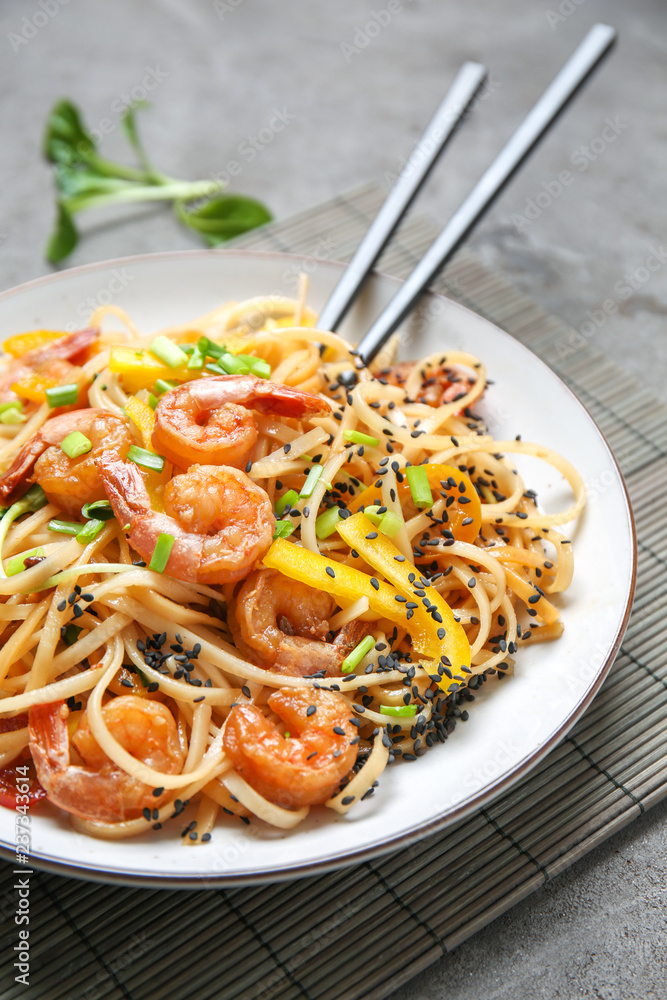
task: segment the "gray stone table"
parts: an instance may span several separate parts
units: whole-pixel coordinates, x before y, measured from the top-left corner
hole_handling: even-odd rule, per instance
[[[463,58],[483,60],[491,69],[489,93],[434,175],[418,207],[442,224],[533,101],[594,21],[604,20],[620,29],[619,48],[497,203],[471,242],[478,255],[662,395],[667,366],[667,247],[667,11],[662,0],[391,0],[311,0],[192,0],[86,0],[3,0],[0,4],[0,119],[0,288],[49,272],[42,253],[54,210],[50,173],[39,152],[46,111],[58,96],[69,96],[82,106],[90,126],[99,129],[107,156],[125,155],[119,113],[128,98],[146,97],[154,106],[140,121],[147,146],[166,173],[184,177],[224,176],[232,159],[241,165],[232,187],[265,200],[280,219],[372,178],[381,182],[399,168]],[[664,998],[667,994],[665,916],[665,802],[399,991],[404,1000],[503,998]],[[82,223],[86,236],[69,262],[77,264],[125,254],[197,246],[195,235],[180,228],[168,211],[152,209],[134,216],[91,215]]]

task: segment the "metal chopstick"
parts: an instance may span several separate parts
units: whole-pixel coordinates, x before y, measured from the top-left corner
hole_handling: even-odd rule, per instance
[[[468,235],[510,179],[610,49],[616,37],[615,29],[598,23],[592,28],[464,201],[394,297],[362,339],[357,349],[362,362],[367,365],[412,308],[418,298]]]
[[[367,275],[436,162],[487,76],[485,66],[472,62],[465,62],[459,71],[446,95],[423,134],[344,273],[322,310],[318,319],[320,329],[336,330],[358,293]]]

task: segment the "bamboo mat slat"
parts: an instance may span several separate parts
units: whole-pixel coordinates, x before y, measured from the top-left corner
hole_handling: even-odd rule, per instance
[[[402,850],[350,869],[343,880],[335,873],[275,885],[203,892],[111,887],[39,873],[32,878],[30,1000],[107,998],[111,1000],[299,1000],[381,1000],[667,795],[667,629],[663,620],[667,593],[667,530],[655,507],[655,496],[667,481],[667,407],[591,347],[587,339],[538,307],[463,249],[433,286],[509,331],[555,368],[595,417],[612,446],[627,481],[635,512],[639,551],[635,608],[618,658],[599,695],[571,733],[520,784],[452,828]],[[238,247],[293,252],[341,260],[349,259],[384,198],[379,187],[369,185],[235,241]],[[433,239],[433,225],[415,215],[406,221],[378,264],[381,270],[404,278]],[[0,933],[14,940],[12,871],[3,864],[0,888]],[[1,996],[7,1000],[29,995],[4,971]]]

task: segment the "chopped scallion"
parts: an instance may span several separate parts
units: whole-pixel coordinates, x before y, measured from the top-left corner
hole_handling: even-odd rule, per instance
[[[17,410],[21,412],[23,408],[23,403],[19,400],[11,400],[0,404],[0,415],[10,410]]]
[[[21,424],[25,422],[26,418],[18,407],[14,407],[1,412],[0,413],[0,423],[8,426]]]
[[[380,705],[380,714],[392,716],[405,717],[411,717],[416,714],[417,706],[414,704],[407,704],[409,705],[397,706],[392,706]]]
[[[288,505],[293,506],[300,498],[298,493],[294,490],[290,489],[281,497],[277,501],[275,505],[275,510],[278,515],[282,515],[285,509]]]
[[[285,538],[292,534],[295,529],[295,524],[289,520],[278,520],[276,523],[273,538]]]
[[[133,461],[142,468],[160,473],[164,470],[165,462],[165,458],[152,452],[134,445],[129,450],[127,456],[128,460]]]
[[[158,402],[157,397],[151,392],[148,393],[147,401],[152,410],[156,409]]]
[[[427,475],[426,469],[422,466],[410,466],[405,470],[413,501],[418,508],[431,508],[433,505],[433,498]]]
[[[53,408],[70,405],[77,403],[79,395],[79,385],[75,383],[46,388],[45,393],[50,408]]]
[[[77,641],[80,634],[83,630],[80,626],[75,625],[71,623],[63,627],[61,631],[61,637],[67,646],[71,646]]]
[[[213,342],[207,337],[204,336],[199,338],[197,346],[204,357],[208,357],[219,358],[226,350],[225,345],[219,345]]]
[[[379,439],[365,434],[361,432],[347,430],[343,432],[344,441],[360,445],[367,445],[371,447],[377,447],[379,444]]]
[[[0,404],[0,423],[7,425],[16,425],[25,422],[26,418],[23,414],[23,403],[19,400],[13,400]]]
[[[40,546],[29,551],[21,553],[9,559],[5,566],[6,577],[10,577],[22,572],[26,569],[25,560],[34,557],[44,557],[44,548]]]
[[[80,532],[83,526],[79,523],[69,522],[59,519],[53,519],[49,521],[47,526],[49,530],[60,533],[75,536]]]
[[[382,517],[378,525],[379,530],[384,534],[391,538],[395,537],[405,522],[398,514],[392,511],[387,511]]]
[[[379,509],[380,509],[378,505],[370,505],[364,508],[363,512],[369,521],[376,526],[379,526],[384,515],[378,513]]]
[[[153,392],[158,396],[177,387],[179,383],[171,380],[158,379],[155,383]]]
[[[256,377],[268,379],[271,373],[271,367],[268,362],[261,358],[249,355],[242,354],[238,354],[237,357],[246,364],[251,374]]]
[[[310,469],[300,493],[300,498],[308,498],[312,495],[313,491],[323,472],[323,466],[316,464]]]
[[[106,522],[102,520],[95,519],[91,519],[80,529],[76,536],[76,540],[81,544],[86,545],[95,540],[105,526]]]
[[[227,352],[220,355],[218,362],[219,366],[228,374],[248,374],[250,370],[247,364],[234,355]]]
[[[188,361],[188,356],[179,346],[175,344],[164,335],[160,335],[153,340],[149,347],[150,352],[157,358],[169,367],[175,369],[184,367]]]
[[[198,343],[193,349],[188,362],[187,367],[190,370],[195,370],[202,369],[206,359],[206,355],[202,351]]]
[[[89,519],[96,519],[105,521],[111,519],[115,516],[111,504],[108,500],[99,500],[83,505],[81,512],[84,518]]]
[[[76,458],[91,451],[92,443],[89,438],[79,431],[73,431],[63,439],[60,446],[62,451],[70,458]]]
[[[341,510],[337,507],[332,507],[327,510],[316,519],[316,535],[321,540],[327,538],[336,531],[338,523],[341,518]]]
[[[160,533],[150,562],[148,568],[159,573],[163,573],[168,562],[175,540],[171,534],[167,533]]]
[[[375,644],[375,640],[373,636],[366,636],[352,651],[342,662],[341,667],[342,674],[352,673],[362,660],[373,648]]]

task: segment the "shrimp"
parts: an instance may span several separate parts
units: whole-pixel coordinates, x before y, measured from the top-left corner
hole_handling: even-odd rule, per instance
[[[84,762],[80,765],[71,762],[67,707],[60,701],[32,707],[29,716],[30,749],[39,780],[52,804],[89,821],[115,822],[139,817],[145,808],[157,808],[168,798],[169,792],[154,796],[152,787],[133,777],[117,766],[102,750],[92,734],[85,711],[70,742]],[[115,697],[102,708],[102,717],[112,735],[129,753],[148,766],[168,774],[181,773],[186,753],[180,743],[176,723],[170,710],[163,703],[132,695]]]
[[[281,688],[269,697],[268,704],[289,730],[289,737],[283,734],[284,727],[271,722],[260,708],[253,704],[236,705],[228,715],[223,740],[225,749],[238,773],[257,791],[267,799],[284,807],[300,808],[307,805],[323,804],[336,790],[356,760],[357,748],[353,741],[358,734],[356,726],[350,721],[351,711],[349,704],[341,695],[319,689],[303,688]]]
[[[327,401],[315,395],[249,375],[224,375],[190,381],[166,393],[155,410],[156,419],[152,439],[154,448],[182,469],[194,464],[230,465],[239,468],[245,468],[257,440],[258,432],[252,410],[298,419],[325,415],[331,411]]]
[[[102,409],[87,408],[62,414],[48,420],[21,450],[10,467],[0,478],[0,501],[4,501],[21,485],[27,489],[29,482],[37,482],[43,489],[49,500],[71,516],[78,514],[83,504],[107,498],[95,461],[100,455],[110,451],[123,459],[134,442],[128,424],[123,418]],[[63,440],[74,431],[82,432],[91,442],[91,451],[75,458],[68,457],[60,446]]]
[[[436,408],[446,403],[453,402],[467,394],[474,384],[474,380],[458,373],[455,368],[441,366],[430,370],[423,376],[420,390],[416,397],[416,401]],[[392,385],[403,387],[413,370],[416,362],[405,362],[397,363],[380,371],[377,375],[378,379]]]
[[[340,675],[342,660],[368,632],[368,623],[354,621],[343,627],[334,641],[326,641],[327,636],[332,637],[328,620],[334,612],[335,601],[329,594],[297,581],[289,580],[276,570],[260,569],[248,576],[238,593],[234,609],[234,619],[230,615],[229,623],[234,633],[238,631],[241,641],[262,664],[284,674],[302,676],[322,671],[328,676]]]
[[[174,477],[164,489],[164,514],[154,510],[143,478],[136,464],[124,462],[113,456],[101,455],[97,464],[107,497],[120,524],[129,526],[129,542],[147,563],[151,559],[161,533],[170,535],[174,540],[165,571],[175,578],[188,582],[231,583],[245,577],[270,546],[275,528],[275,520],[268,494],[239,470],[224,466],[191,466],[187,472]]]
[[[47,375],[56,382],[72,381],[72,374],[76,367],[72,362],[96,341],[100,333],[99,328],[89,328],[68,334],[41,347],[27,352],[18,358],[10,360],[4,369],[0,373],[0,403],[18,399],[11,386],[33,373]]]

